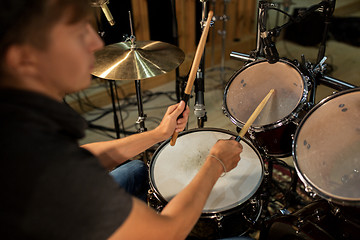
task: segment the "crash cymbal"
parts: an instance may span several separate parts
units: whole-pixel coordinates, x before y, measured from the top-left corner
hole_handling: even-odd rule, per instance
[[[94,70],[92,74],[98,77],[110,80],[141,80],[161,75],[170,72],[180,65],[184,60],[185,56],[184,52],[176,46],[166,43],[158,41],[139,41],[133,44],[129,41],[127,42],[122,42],[109,45],[95,53],[95,58],[96,58]]]

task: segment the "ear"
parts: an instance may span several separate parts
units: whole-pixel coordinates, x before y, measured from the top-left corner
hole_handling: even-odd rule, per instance
[[[19,77],[26,76],[28,77],[37,75],[38,71],[37,62],[37,57],[36,50],[32,47],[28,45],[13,45],[8,48],[8,49],[5,55],[5,59],[6,65],[10,74],[13,74]]]

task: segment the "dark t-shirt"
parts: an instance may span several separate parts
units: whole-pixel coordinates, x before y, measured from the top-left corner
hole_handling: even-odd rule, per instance
[[[2,239],[107,239],[123,222],[131,211],[132,203],[131,196],[116,184],[92,154],[78,145],[78,139],[83,137],[86,124],[84,120],[68,106],[41,95],[29,92],[13,90],[0,90],[0,154],[1,166],[0,180],[1,188],[0,207],[0,235]]]

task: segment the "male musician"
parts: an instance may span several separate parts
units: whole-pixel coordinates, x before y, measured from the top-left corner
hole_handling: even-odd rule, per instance
[[[220,140],[213,147],[199,172],[188,186],[170,201],[159,215],[142,201],[126,192],[123,188],[119,188],[107,171],[120,164],[157,143],[168,139],[174,131],[183,131],[190,111],[187,107],[181,119],[176,119],[185,108],[184,102],[170,106],[158,127],[153,130],[116,140],[79,146],[78,141],[84,134],[85,123],[81,117],[61,102],[65,94],[81,90],[89,86],[94,62],[93,52],[102,48],[104,44],[89,24],[89,0],[0,0],[0,107],[1,111],[0,124],[1,187],[2,197],[0,201],[0,235],[2,239],[173,239],[184,239],[190,232],[200,215],[213,186],[221,174],[236,167],[243,146],[233,140]]]

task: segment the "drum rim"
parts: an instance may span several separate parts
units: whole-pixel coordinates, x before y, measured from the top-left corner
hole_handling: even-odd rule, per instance
[[[308,93],[308,88],[306,80],[306,76],[300,71],[298,67],[296,67],[294,63],[290,62],[290,60],[282,58],[278,61],[289,65],[292,67],[299,73],[303,82],[304,87],[303,91],[302,96],[296,107],[288,115],[283,118],[278,120],[275,122],[265,125],[255,127],[251,126],[249,129],[255,132],[262,132],[266,130],[270,130],[275,129],[284,125],[292,121],[302,109],[307,99]],[[250,66],[264,62],[268,60],[256,60],[256,61],[246,64],[232,75],[224,90],[223,105],[222,107],[225,114],[230,120],[232,123],[241,128],[245,125],[245,122],[239,121],[231,114],[228,108],[226,103],[228,90],[235,77],[239,75],[243,71],[250,67]]]
[[[360,92],[360,88],[353,88],[355,89],[350,89],[339,92],[329,96],[325,98],[320,101],[311,109],[307,113],[302,119],[299,124],[295,132],[292,144],[292,156],[295,168],[300,180],[304,183],[306,191],[315,194],[313,197],[317,195],[327,200],[341,205],[350,206],[360,206],[360,198],[356,198],[356,200],[352,200],[349,198],[344,197],[336,196],[332,194],[330,196],[325,193],[318,187],[305,175],[301,172],[298,161],[296,153],[296,145],[299,133],[300,133],[301,129],[306,121],[313,113],[327,102],[333,99],[346,94],[356,92]]]
[[[247,198],[242,200],[241,202],[236,202],[220,209],[208,210],[202,210],[202,214],[214,214],[227,211],[240,206],[246,202],[250,199],[257,193],[261,186],[263,182],[265,173],[264,162],[261,155],[254,145],[246,138],[242,138],[242,141],[245,141],[255,152],[258,157],[262,169],[261,176],[257,185],[253,190],[253,194]],[[148,174],[150,181],[149,180],[150,185],[150,189],[156,194],[157,199],[161,201],[161,203],[165,206],[168,202],[162,195],[157,188],[152,176],[154,159],[159,153],[163,148],[163,147],[169,143],[171,139],[167,139],[167,140],[160,144],[160,145],[155,151],[153,155],[149,164],[149,169]],[[178,137],[187,134],[194,132],[207,131],[212,131],[226,133],[235,137],[238,135],[233,132],[229,130],[218,128],[214,128],[207,127],[203,128],[199,128],[186,130],[179,133]]]

